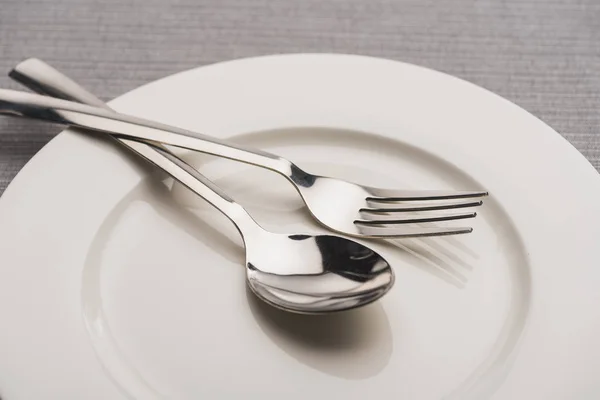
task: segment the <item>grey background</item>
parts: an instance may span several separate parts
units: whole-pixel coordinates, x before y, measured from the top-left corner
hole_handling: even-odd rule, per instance
[[[100,97],[109,99],[149,81],[196,66],[241,57],[284,52],[337,52],[365,54],[410,62],[453,74],[496,92],[523,107],[549,124],[574,144],[596,168],[600,167],[600,0],[207,0],[0,0],[0,87],[19,88],[4,75],[14,64],[27,57],[39,57],[63,70]],[[0,118],[0,194],[20,169],[60,128],[22,120]]]

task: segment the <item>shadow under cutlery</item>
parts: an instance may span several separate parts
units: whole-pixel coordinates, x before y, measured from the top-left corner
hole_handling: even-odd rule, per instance
[[[376,375],[385,368],[389,361],[393,350],[393,337],[388,319],[381,303],[377,302],[361,308],[327,315],[308,315],[285,312],[271,306],[258,299],[247,286],[246,291],[249,307],[259,327],[279,348],[299,362],[329,375],[351,380],[365,379]]]

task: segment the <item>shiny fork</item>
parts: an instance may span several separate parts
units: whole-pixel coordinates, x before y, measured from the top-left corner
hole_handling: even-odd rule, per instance
[[[451,212],[460,209],[480,206],[482,197],[488,194],[484,191],[419,191],[383,189],[364,186],[335,178],[310,174],[284,158],[258,150],[244,147],[182,129],[89,106],[36,95],[0,89],[0,113],[40,119],[108,133],[118,138],[125,138],[149,142],[155,145],[162,143],[215,155],[259,166],[279,173],[295,186],[313,216],[322,224],[335,231],[357,237],[390,238],[446,235],[472,232],[471,227],[435,226],[423,226],[423,224],[472,218],[476,216],[475,212]],[[37,91],[65,99],[86,102],[96,106],[103,105],[101,101],[71,80],[40,60],[31,59],[22,63],[11,72],[12,77]]]

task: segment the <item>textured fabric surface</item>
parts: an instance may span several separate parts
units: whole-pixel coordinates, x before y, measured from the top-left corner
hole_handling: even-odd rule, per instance
[[[0,87],[18,88],[4,75],[14,64],[27,57],[38,56],[63,70],[100,97],[109,99],[147,82],[192,67],[240,57],[287,52],[337,52],[365,54],[410,62],[453,74],[491,90],[520,105],[552,126],[578,148],[598,170],[600,165],[600,1],[594,0],[192,0],[0,0]],[[0,118],[0,194],[19,169],[60,129],[28,121]]]

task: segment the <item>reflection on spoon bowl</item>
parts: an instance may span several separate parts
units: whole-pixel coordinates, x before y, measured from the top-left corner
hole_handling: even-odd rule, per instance
[[[312,236],[306,235],[274,235],[269,233],[269,239],[254,242],[252,246],[248,246],[247,264],[247,278],[249,286],[256,295],[266,302],[279,308],[301,313],[319,313],[337,311],[355,308],[371,303],[381,297],[394,285],[394,275],[387,261],[374,251],[356,242],[342,237],[325,235]]]

